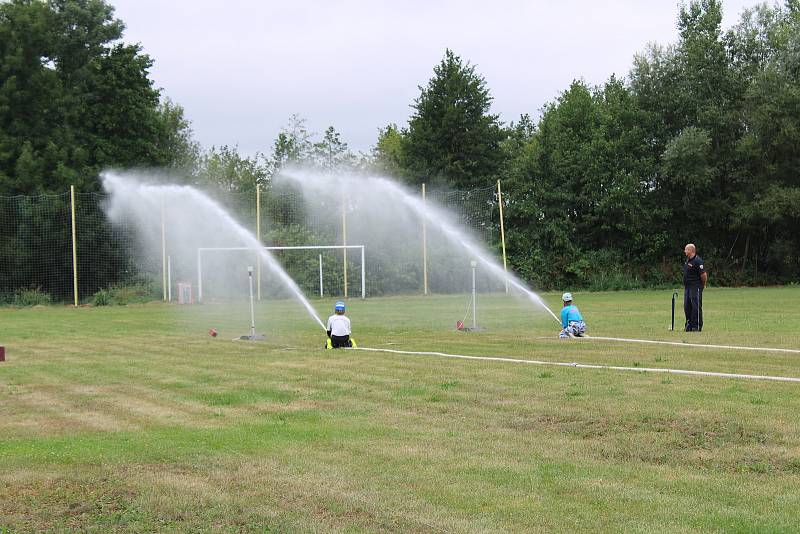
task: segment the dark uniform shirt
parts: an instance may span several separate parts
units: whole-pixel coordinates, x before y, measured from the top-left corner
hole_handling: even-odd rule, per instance
[[[684,274],[683,281],[685,287],[702,287],[701,274],[705,272],[702,259],[697,254],[691,259],[687,259],[683,268]]]

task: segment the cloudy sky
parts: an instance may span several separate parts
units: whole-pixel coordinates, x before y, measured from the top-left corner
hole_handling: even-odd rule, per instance
[[[204,147],[237,144],[242,154],[269,153],[276,135],[294,113],[306,119],[307,128],[319,134],[332,124],[353,150],[368,151],[376,142],[378,129],[390,123],[406,126],[419,85],[426,85],[447,47],[475,66],[486,80],[494,100],[492,110],[506,123],[527,112],[536,118],[541,107],[558,96],[576,77],[597,85],[613,74],[626,76],[635,53],[642,52],[649,41],[667,45],[677,39],[678,0],[400,0],[109,0],[127,26],[124,41],[137,42],[156,61],[150,75],[164,94],[184,107],[197,140]],[[743,9],[758,4],[758,0],[725,0],[724,28],[735,25]]]

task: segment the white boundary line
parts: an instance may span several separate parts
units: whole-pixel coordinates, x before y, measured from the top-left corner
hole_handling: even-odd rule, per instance
[[[627,342],[650,344],[660,344],[687,347],[715,348],[720,349],[729,349],[773,352],[792,353],[796,353],[800,354],[800,349],[773,348],[738,346],[707,344],[689,343],[665,341],[636,339],[592,336],[583,336],[587,339]]]
[[[434,356],[461,359],[525,364],[551,366],[570,367],[586,369],[599,369],[638,372],[643,373],[647,372],[684,375],[747,379],[800,383],[800,378],[775,376],[728,373],[661,368],[653,368],[631,367],[573,363],[518,359],[500,357],[474,356],[423,351],[405,351],[401,350],[359,347],[348,350],[356,350],[397,354],[425,356]]]

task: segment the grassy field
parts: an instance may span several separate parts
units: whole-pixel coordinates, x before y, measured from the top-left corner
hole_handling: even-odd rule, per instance
[[[584,369],[358,351],[325,351],[323,330],[294,302],[263,302],[257,308],[257,329],[269,336],[265,343],[233,342],[232,338],[249,332],[249,311],[245,303],[179,307],[160,304],[78,309],[59,307],[0,310],[0,343],[6,347],[6,362],[0,364],[0,532],[57,531],[596,531],[798,531],[800,521],[800,384],[734,379]],[[350,300],[348,311],[360,346],[538,360],[800,377],[800,355],[586,340],[557,340],[558,325],[549,315],[501,295],[480,296],[478,320],[486,332],[467,334],[454,331],[455,322],[464,317],[467,295]],[[574,294],[592,335],[800,349],[800,287],[707,290],[704,333],[668,332],[670,291]],[[314,301],[324,319],[333,303]],[[546,301],[557,310],[560,296],[548,293]],[[221,333],[216,339],[207,334],[212,326]]]

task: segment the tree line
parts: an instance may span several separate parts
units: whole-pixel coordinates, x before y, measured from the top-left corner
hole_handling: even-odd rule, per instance
[[[579,79],[541,108],[537,119],[527,114],[505,125],[492,111],[490,87],[475,66],[448,49],[413,103],[408,123],[382,127],[370,153],[354,153],[332,125],[321,136],[309,131],[300,115],[293,115],[267,151],[251,156],[240,154],[236,146],[199,147],[182,108],[153,86],[148,73],[154,61],[137,46],[123,42],[124,25],[104,0],[13,0],[0,3],[0,196],[31,195],[65,191],[73,184],[83,193],[100,192],[99,172],[106,168],[154,168],[171,170],[188,182],[242,195],[271,187],[271,179],[288,163],[299,162],[329,170],[384,173],[413,186],[459,190],[490,186],[501,179],[510,266],[535,286],[619,288],[675,284],[678,280],[683,244],[696,242],[716,284],[767,284],[797,281],[800,272],[800,0],[745,9],[735,27],[723,32],[721,0],[693,0],[678,7],[676,42],[666,45],[652,44],[635,56],[627,77],[612,75],[598,87]],[[18,240],[19,229],[2,228],[0,237],[6,244]],[[2,246],[0,254],[20,254],[19,248]]]

